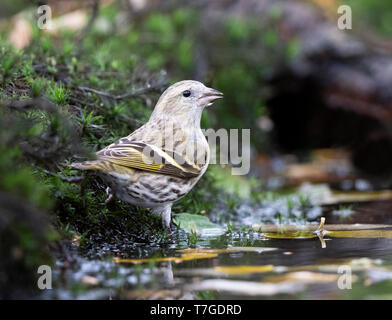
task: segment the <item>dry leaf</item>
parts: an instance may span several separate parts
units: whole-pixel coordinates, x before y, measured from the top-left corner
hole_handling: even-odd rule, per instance
[[[340,275],[338,274],[319,273],[306,271],[299,271],[297,272],[292,272],[280,275],[269,276],[263,279],[266,281],[276,283],[281,283],[285,282],[294,283],[321,283],[336,282],[339,278]]]
[[[223,273],[231,275],[239,275],[244,274],[261,273],[270,272],[274,270],[274,266],[272,265],[252,266],[241,265],[239,266],[219,266],[214,268],[215,272]]]
[[[33,33],[32,28],[29,22],[25,19],[19,17],[15,17],[14,24],[12,29],[9,35],[9,41],[12,43],[14,47],[18,49],[22,49],[29,45],[31,41]]]
[[[157,262],[163,262],[172,261],[176,263],[180,263],[180,262],[193,260],[204,259],[212,258],[217,257],[217,253],[186,253],[184,254],[183,254],[179,257],[163,257],[159,258],[139,259],[127,259],[115,258],[113,259],[115,263],[131,263],[136,264],[147,263],[152,261]]]
[[[77,10],[63,15],[54,19],[52,19],[50,28],[47,31],[50,33],[56,34],[61,30],[67,29],[68,30],[76,31],[81,29],[86,25],[88,18],[88,17],[87,13],[83,10]]]
[[[219,249],[215,249],[195,248],[190,248],[177,250],[177,252],[188,253],[215,253],[219,254],[223,253],[244,252],[256,252],[258,253],[272,251],[277,250],[277,248],[265,247],[226,247],[228,248]]]
[[[91,276],[90,276],[87,275],[82,277],[81,282],[84,284],[91,285],[95,285],[99,284],[99,282],[98,278]]]
[[[266,283],[260,283],[248,281],[225,280],[223,279],[210,279],[186,286],[186,289],[194,291],[213,290],[226,292],[234,295],[257,296],[268,296],[285,293],[290,294],[295,293],[304,289],[304,286],[301,284],[279,283],[280,284]]]

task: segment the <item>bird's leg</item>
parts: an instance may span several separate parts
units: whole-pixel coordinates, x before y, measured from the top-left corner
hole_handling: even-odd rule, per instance
[[[161,215],[162,219],[162,224],[164,229],[168,230],[170,233],[171,214],[171,204],[167,205],[161,206],[160,207],[152,208],[152,213],[156,215]]]
[[[168,205],[162,213],[162,224],[165,229],[167,229],[170,233],[171,216],[171,204],[169,207]]]
[[[105,199],[105,203],[106,205],[113,200],[114,196],[112,192],[111,193],[111,189],[112,188],[108,187],[106,188],[106,192],[108,196],[106,200]]]

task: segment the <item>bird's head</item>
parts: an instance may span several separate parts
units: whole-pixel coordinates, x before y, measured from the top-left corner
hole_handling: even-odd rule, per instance
[[[216,100],[223,97],[223,94],[215,89],[209,88],[200,82],[192,80],[184,80],[174,84],[164,91],[156,105],[153,114],[160,115],[182,117],[198,117],[204,108],[211,105]]]

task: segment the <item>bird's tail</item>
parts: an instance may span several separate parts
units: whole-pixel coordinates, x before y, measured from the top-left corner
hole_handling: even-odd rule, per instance
[[[106,173],[111,172],[115,172],[120,174],[125,173],[125,174],[129,174],[134,172],[134,169],[119,165],[103,160],[90,160],[92,161],[88,161],[72,163],[69,166],[76,169],[83,170],[92,170],[104,172]]]
[[[69,166],[76,169],[83,170],[102,170],[102,162],[100,161],[96,161],[92,160],[94,161],[88,161],[71,163]]]

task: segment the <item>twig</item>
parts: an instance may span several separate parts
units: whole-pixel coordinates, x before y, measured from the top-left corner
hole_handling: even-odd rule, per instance
[[[318,228],[315,232],[319,239],[321,243],[322,247],[322,248],[326,248],[326,244],[324,238],[325,233],[326,235],[326,230],[324,228],[325,221],[325,217],[321,217],[321,219],[320,224]]]
[[[115,99],[115,96],[109,93],[102,91],[97,90],[92,88],[81,86],[79,86],[76,88],[82,91],[92,92],[98,95],[106,97],[113,99]]]
[[[85,101],[77,98],[73,96],[71,96],[68,98],[69,102],[71,102],[77,104],[88,106],[95,106],[96,104]]]
[[[156,90],[160,88],[162,84],[158,82],[158,84],[134,90],[128,93],[123,94],[119,95],[114,95],[107,92],[102,91],[87,87],[82,86],[78,86],[77,89],[84,91],[91,92],[101,96],[109,98],[115,100],[122,100],[128,98],[139,96],[147,93],[151,91]]]
[[[126,121],[133,124],[137,125],[141,126],[140,125],[144,124],[144,122],[140,120],[129,117],[123,114],[122,113],[122,118]]]
[[[321,217],[320,224],[318,228],[319,231],[324,230],[325,221],[325,217]]]
[[[60,178],[62,181],[71,182],[79,182],[83,180],[85,178],[82,176],[67,177],[62,175],[56,174],[45,169],[38,169],[41,171],[51,176]]]
[[[104,203],[106,205],[112,201],[113,201],[114,197],[114,195],[111,191],[110,187],[107,187],[105,191],[106,191],[106,193],[108,196]]]
[[[100,0],[94,0],[94,2],[92,6],[92,13],[89,20],[84,28],[77,34],[75,39],[78,41],[79,41],[89,32],[93,25],[98,15],[99,10]]]
[[[27,99],[14,101],[6,102],[0,102],[0,106],[4,105],[12,109],[19,110],[25,110],[35,108],[43,110],[50,112],[56,112],[57,110],[56,105],[47,99],[40,97],[42,98]]]

